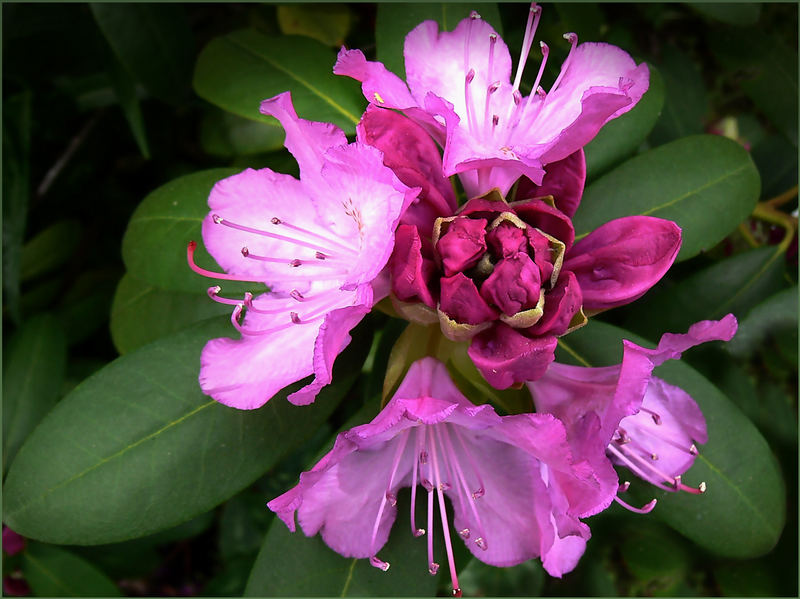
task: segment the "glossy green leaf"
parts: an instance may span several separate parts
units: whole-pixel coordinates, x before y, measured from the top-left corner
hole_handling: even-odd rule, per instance
[[[771,549],[778,540],[784,525],[786,514],[785,490],[779,467],[767,443],[755,427],[728,398],[706,379],[689,366],[679,361],[670,361],[657,368],[656,375],[688,392],[700,406],[706,419],[709,441],[700,448],[700,454],[692,467],[683,478],[688,485],[696,485],[703,481],[708,485],[704,495],[665,492],[644,483],[639,490],[639,498],[644,501],[655,496],[659,502],[650,516],[664,522],[697,544],[719,555],[743,559],[762,555]],[[622,338],[649,346],[638,336],[607,324],[593,320],[585,327],[560,340],[556,360],[595,367],[619,363],[622,356]]]
[[[235,156],[244,156],[271,151],[282,148],[285,134],[276,119],[272,119],[268,122],[255,121],[227,112],[213,108],[203,118],[200,128],[200,142],[205,152],[213,155],[226,157]]]
[[[753,144],[752,151],[752,157],[759,171],[762,181],[762,198],[770,198],[789,190],[798,183],[798,149],[782,135],[774,133]]]
[[[29,542],[23,556],[22,571],[35,596],[46,597],[100,597],[121,596],[120,590],[107,576],[87,561],[61,548],[33,542]]]
[[[189,241],[198,241],[196,260],[200,265],[213,270],[220,270],[202,246],[201,224],[208,212],[207,200],[211,189],[217,181],[236,173],[237,169],[221,168],[202,171],[181,177],[165,184],[149,194],[138,207],[132,216],[122,242],[122,256],[129,273],[143,282],[163,289],[188,292],[204,293],[211,282],[191,271],[186,260],[186,248]],[[233,288],[236,284],[227,284],[226,288]]]
[[[682,246],[677,260],[684,260],[710,248],[726,236],[752,212],[759,195],[759,175],[748,153],[737,143],[720,136],[703,135],[684,138],[634,157],[588,186],[574,219],[576,233],[581,237],[608,221],[628,215],[648,215],[674,221],[682,228]]]
[[[2,208],[2,257],[3,301],[15,322],[19,323],[21,318],[20,301],[20,265],[23,240],[25,234],[30,188],[30,157],[32,106],[32,95],[30,91],[26,91],[4,99],[3,116],[2,195],[3,199]]]
[[[688,55],[668,43],[661,54],[658,66],[664,82],[664,98],[662,114],[655,124],[649,139],[652,145],[660,145],[690,135],[704,133],[707,115],[709,111],[709,103],[702,74],[696,62]]]
[[[605,125],[596,136],[584,149],[586,157],[587,180],[593,180],[634,153],[645,140],[659,117],[664,101],[664,83],[658,70],[649,64],[650,77],[648,90],[633,109]]]
[[[110,328],[113,342],[120,354],[125,354],[155,340],[186,328],[199,321],[218,315],[230,314],[232,307],[212,301],[207,295],[163,290],[139,281],[130,274],[126,274],[119,283],[112,303]]]
[[[783,254],[774,247],[765,247],[744,252],[720,261],[705,269],[699,270],[677,284],[658,286],[627,309],[625,323],[628,328],[650,338],[656,338],[662,333],[668,331],[678,332],[687,330],[690,325],[699,320],[720,318],[731,311],[742,320],[752,308],[783,286]]]
[[[281,5],[277,7],[277,17],[281,32],[287,35],[303,35],[315,39],[328,46],[341,47],[350,30],[352,15],[347,5],[335,3],[326,3],[324,4],[303,4]]]
[[[638,580],[648,582],[662,590],[667,590],[679,582],[689,567],[690,561],[686,545],[675,533],[652,520],[632,523],[625,528],[622,542],[620,548],[621,555],[629,572]]]
[[[61,220],[42,231],[25,244],[22,250],[20,275],[23,281],[34,278],[59,267],[69,260],[80,240],[81,232],[81,227],[79,222],[75,220]]]
[[[733,354],[744,358],[759,348],[767,336],[775,330],[790,327],[796,329],[798,324],[798,288],[796,285],[771,296],[750,311],[740,323],[736,337],[727,345],[727,349]]]
[[[426,536],[416,538],[411,533],[408,509],[410,498],[409,490],[405,489],[398,496],[397,516],[388,543],[379,553],[380,558],[390,563],[390,568],[384,572],[370,565],[368,560],[342,557],[327,546],[318,535],[310,538],[306,537],[299,528],[292,534],[283,522],[276,518],[271,525],[255,563],[245,592],[247,596],[433,596],[441,578],[447,576],[446,568],[442,567],[438,576],[430,576],[427,571]],[[416,521],[425,521],[421,507],[425,502],[418,499]],[[437,543],[436,557],[439,563],[446,564],[446,557],[439,555],[442,543]]]
[[[78,274],[66,292],[61,295],[61,300],[56,314],[63,325],[67,338],[68,345],[72,346],[89,338],[100,329],[107,327],[108,315],[116,286],[121,275],[117,269],[93,269]]]
[[[192,34],[183,7],[177,4],[134,3],[130,4],[101,3],[89,5],[94,18],[119,61],[153,95],[167,102],[179,103],[188,99],[194,48]]]
[[[406,35],[424,20],[435,20],[439,25],[441,30],[451,31],[456,27],[459,21],[469,16],[471,10],[477,10],[486,21],[502,36],[502,25],[497,4],[433,3],[382,3],[378,5],[376,25],[377,60],[383,63],[388,70],[405,79],[405,68],[403,56],[403,48]]]
[[[22,447],[10,469],[4,489],[4,521],[26,537],[62,544],[100,544],[140,537],[178,524],[210,509],[248,485],[290,451],[305,442],[334,409],[363,363],[364,343],[355,338],[348,350],[337,359],[333,384],[322,391],[313,406],[299,407],[287,403],[285,395],[301,386],[299,382],[281,392],[259,410],[244,411],[224,406],[202,393],[197,382],[200,351],[209,338],[231,333],[227,319],[213,319],[176,335],[155,342],[118,359],[88,379],[58,404]]]
[[[698,12],[714,20],[731,25],[740,26],[752,25],[758,22],[761,12],[761,5],[756,3],[751,3],[743,2],[739,3],[717,2],[689,2],[688,5]]]
[[[65,335],[60,322],[52,314],[41,314],[25,323],[12,337],[4,354],[3,385],[3,467],[4,472],[27,437],[60,397],[64,377],[67,354]]]
[[[196,64],[193,83],[196,93],[206,100],[225,110],[246,118],[276,124],[275,119],[259,114],[261,101],[290,90],[297,114],[302,118],[317,121],[332,122],[349,134],[353,133],[366,104],[358,84],[350,78],[335,76],[332,71],[336,58],[336,52],[315,40],[298,36],[267,36],[255,30],[246,29],[237,31],[211,41],[200,54]]]

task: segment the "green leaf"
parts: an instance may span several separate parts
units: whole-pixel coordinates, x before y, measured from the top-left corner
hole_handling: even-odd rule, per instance
[[[488,565],[477,559],[472,559],[466,567],[459,574],[459,581],[464,596],[471,597],[499,597],[520,596],[529,597],[540,596],[544,583],[546,575],[539,560],[533,559],[514,567],[502,568]]]
[[[403,56],[403,48],[406,35],[424,20],[435,20],[439,25],[441,30],[452,31],[462,19],[467,18],[472,10],[477,10],[486,21],[502,36],[502,23],[497,5],[492,3],[482,4],[450,3],[380,3],[378,7],[376,21],[377,60],[383,63],[388,70],[405,79],[405,68]]]
[[[269,37],[255,30],[245,29],[212,40],[199,55],[195,69],[193,85],[197,94],[220,108],[249,119],[276,124],[276,119],[259,114],[261,101],[290,90],[297,115],[305,119],[334,123],[348,134],[353,134],[365,105],[358,83],[348,78],[334,75],[332,71],[336,58],[334,51],[317,41],[298,36]]]
[[[752,157],[758,168],[762,181],[762,198],[770,198],[786,191],[798,184],[798,148],[793,145],[782,135],[776,133],[768,136],[754,144],[752,148]]]
[[[797,147],[798,141],[798,115],[796,98],[798,97],[798,57],[797,50],[784,43],[779,36],[754,29],[747,29],[746,34],[747,43],[742,43],[743,36],[741,30],[731,29],[713,29],[709,37],[710,49],[725,68],[737,74],[737,85],[756,105],[769,120],[774,127],[782,133]]]
[[[217,181],[239,172],[229,167],[196,172],[179,178],[165,184],[149,194],[137,208],[132,216],[122,242],[122,256],[129,273],[143,282],[162,289],[198,293],[205,293],[210,281],[193,272],[186,262],[186,248],[189,241],[198,241],[196,261],[207,268],[215,269],[214,262],[202,246],[201,223],[209,211],[207,200],[212,187]],[[226,288],[235,286],[226,283]]]
[[[695,322],[706,319],[717,319],[732,311],[741,320],[756,305],[783,286],[783,275],[782,253],[773,247],[765,247],[744,252],[718,262],[707,268],[698,271],[676,284],[656,287],[653,291],[627,309],[625,326],[647,337],[654,338],[667,331],[684,331]]]
[[[226,157],[237,156],[244,156],[272,151],[283,147],[285,134],[277,120],[271,119],[267,122],[250,120],[212,107],[200,123],[200,142],[205,152],[213,155]]]
[[[726,347],[731,353],[740,357],[746,357],[762,346],[764,341],[769,334],[777,329],[790,327],[796,329],[798,324],[798,289],[796,285],[771,296],[750,311],[746,318],[741,321],[736,335]]]
[[[390,569],[384,572],[370,565],[368,560],[342,557],[326,545],[318,535],[307,538],[298,527],[297,532],[291,533],[283,522],[276,518],[271,525],[255,563],[245,592],[245,596],[434,596],[439,580],[447,574],[444,565],[436,578],[427,573],[426,537],[415,538],[411,532],[408,509],[410,498],[407,488],[398,495],[397,516],[388,543],[379,553],[380,558],[390,563]],[[417,522],[425,520],[420,506],[425,503],[417,497]],[[442,543],[436,543],[438,563],[446,564],[439,555]]]
[[[721,136],[701,135],[684,138],[634,157],[588,186],[573,221],[579,238],[608,221],[628,215],[648,215],[674,221],[682,228],[682,247],[677,260],[685,260],[713,246],[727,235],[752,212],[759,195],[759,175],[748,153],[737,143]]]
[[[649,139],[653,145],[660,145],[690,135],[704,133],[709,104],[703,79],[696,60],[671,45],[665,45],[658,65],[664,81],[664,93],[663,112],[655,124]]]
[[[82,229],[80,223],[75,220],[61,220],[43,230],[24,245],[21,256],[20,271],[21,280],[26,281],[53,270],[67,262],[72,256],[80,240]]]
[[[20,265],[23,240],[25,234],[30,188],[30,150],[32,95],[30,91],[26,91],[4,99],[3,118],[2,195],[3,199],[2,248],[2,265],[4,303],[8,308],[12,318],[18,325],[21,319],[20,300]]]
[[[150,152],[147,140],[146,130],[140,106],[135,82],[130,74],[112,53],[108,52],[104,57],[106,61],[106,69],[116,97],[121,107],[137,146],[145,159],[150,159]]]
[[[106,269],[91,270],[78,274],[66,293],[62,295],[61,301],[57,313],[58,318],[62,322],[67,338],[68,345],[72,346],[88,338],[98,330],[107,326],[108,320],[108,315],[116,286],[121,274],[115,269]]]
[[[310,438],[317,426],[326,421],[360,368],[366,343],[355,338],[346,352],[337,359],[333,385],[325,388],[311,407],[292,406],[284,398],[302,383],[287,387],[259,410],[243,411],[221,405],[201,392],[197,380],[200,353],[208,338],[231,333],[227,319],[213,319],[176,335],[155,342],[118,359],[88,379],[57,405],[28,439],[10,468],[4,490],[4,521],[23,536],[60,544],[102,544],[140,537],[178,524],[210,509],[247,486],[289,452]]]
[[[650,81],[648,90],[633,109],[605,125],[591,142],[584,148],[587,165],[587,180],[593,180],[634,153],[645,140],[659,117],[664,101],[664,84],[659,71],[650,65]]]
[[[169,103],[180,103],[189,98],[189,87],[194,50],[192,34],[182,6],[175,4],[101,4],[90,4],[94,18],[119,61],[153,95]]]
[[[303,35],[315,39],[328,46],[341,47],[350,30],[352,15],[347,5],[332,3],[328,4],[303,4],[283,5],[277,6],[277,18],[282,33],[289,35]]]
[[[14,334],[5,352],[3,374],[3,472],[11,462],[24,441],[59,398],[64,377],[67,355],[65,335],[60,323],[52,314],[42,314],[28,321]]]
[[[130,274],[126,274],[119,283],[114,298],[111,310],[111,335],[115,346],[120,354],[128,353],[146,344],[189,327],[199,321],[231,312],[232,307],[215,302],[205,295],[163,290],[139,281]]]
[[[737,26],[742,26],[753,25],[757,23],[761,13],[761,5],[756,3],[693,2],[688,2],[687,5],[699,13],[719,22]]]
[[[35,596],[44,597],[61,597],[66,596],[81,597],[85,596],[98,597],[121,596],[120,590],[108,577],[87,561],[63,549],[29,541],[23,556],[22,571]]]
[[[656,375],[688,392],[700,406],[706,419],[709,441],[702,447],[693,467],[684,476],[684,482],[692,486],[706,481],[708,492],[699,496],[686,493],[668,493],[643,483],[637,493],[633,486],[631,491],[645,501],[655,496],[659,501],[651,516],[665,523],[699,545],[719,555],[742,559],[761,555],[769,551],[777,542],[785,523],[786,509],[785,489],[778,464],[765,440],[754,426],[729,399],[707,380],[686,364],[679,361],[670,361],[657,368]],[[639,337],[622,329],[593,320],[588,325],[560,340],[556,357],[558,361],[594,366],[603,366],[619,363],[622,356],[622,338],[651,347]]]

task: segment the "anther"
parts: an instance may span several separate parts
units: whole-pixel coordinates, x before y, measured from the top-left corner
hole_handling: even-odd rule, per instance
[[[447,491],[451,489],[452,485],[448,482],[445,481],[440,483],[439,488],[439,489],[443,491]]]
[[[492,123],[493,127],[496,127],[499,123],[499,116],[495,114],[492,118]]]
[[[705,493],[707,488],[706,484],[704,481],[700,483],[698,487],[698,491],[701,493]]]
[[[460,588],[454,588],[452,591],[453,598],[454,597],[458,598],[462,597],[462,592]]]
[[[375,556],[369,558],[370,564],[375,567],[385,572],[389,569],[390,565],[389,563],[381,560]]]
[[[485,492],[485,488],[481,487],[480,488],[473,492],[472,494],[472,498],[474,499],[478,499],[484,496]]]
[[[488,546],[485,540],[481,537],[477,537],[474,542],[480,549],[484,551],[488,549]]]
[[[282,224],[282,220],[277,217],[272,217],[271,219],[271,223],[275,225],[279,225]]]
[[[699,452],[695,444],[693,443],[689,448],[688,452],[692,455],[696,456],[700,453]]]
[[[293,260],[289,262],[289,265],[296,268],[297,267],[301,266],[303,262],[299,259],[293,259]]]
[[[297,312],[290,312],[290,317],[293,323],[296,324],[301,324],[301,320]]]
[[[620,484],[618,489],[618,493],[622,492],[626,492],[629,488],[631,483],[629,482],[631,481],[626,481],[621,484]]]
[[[433,491],[434,487],[432,483],[427,479],[421,479],[420,484],[424,487],[426,491],[431,492]]]
[[[290,292],[290,296],[297,301],[303,301],[305,298],[302,293],[295,289],[294,289]]]
[[[315,258],[319,260],[324,260],[328,258],[329,257],[325,254],[319,251],[317,251],[315,255]]]
[[[466,83],[469,84],[472,82],[475,76],[475,70],[471,68],[467,74],[465,78]]]
[[[469,528],[465,528],[461,530],[460,530],[458,534],[460,535],[462,539],[466,540],[469,539],[470,535],[470,530]]]
[[[495,93],[499,88],[501,86],[501,82],[500,81],[496,81],[490,85],[487,90],[488,93],[491,94]]]
[[[389,502],[392,507],[396,506],[397,502],[397,496],[393,493],[387,490],[386,494],[386,498]]]
[[[249,249],[246,247],[242,247],[241,249],[241,253],[243,257],[248,257],[249,255]]]
[[[489,35],[490,43],[492,44],[496,43],[496,42],[498,38],[497,34],[493,33]]]
[[[438,563],[434,562],[430,562],[428,569],[429,573],[432,575],[436,575],[438,572],[440,566]]]
[[[223,221],[222,217],[216,214],[213,214],[212,217],[212,221],[216,224],[221,224]]]
[[[424,450],[420,452],[419,457],[419,463],[422,464],[426,464],[428,460],[428,453]]]
[[[522,100],[522,96],[519,90],[515,90],[512,92],[512,96],[515,106],[519,106]]]
[[[658,455],[655,453],[651,453],[650,455],[650,459],[654,461],[658,460]]]
[[[481,15],[476,11],[472,10],[470,14],[470,18],[473,20],[481,19]]]
[[[426,530],[423,528],[418,528],[413,532],[414,537],[420,537],[426,534]]]

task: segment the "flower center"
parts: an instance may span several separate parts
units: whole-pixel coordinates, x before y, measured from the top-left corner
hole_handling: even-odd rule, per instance
[[[447,423],[421,425],[404,431],[398,443],[385,491],[372,530],[370,564],[384,571],[391,565],[374,555],[377,534],[386,505],[394,506],[397,502],[397,491],[400,484],[395,478],[401,464],[411,462],[411,499],[410,512],[411,532],[416,538],[427,534],[427,555],[428,571],[432,576],[438,573],[440,566],[434,559],[433,533],[435,504],[438,504],[443,537],[454,596],[461,597],[454,558],[450,529],[445,502],[445,494],[454,493],[458,498],[461,505],[468,508],[477,529],[464,528],[456,532],[466,542],[471,539],[483,551],[489,549],[479,513],[477,500],[485,495],[485,488],[467,443],[458,428]],[[427,492],[427,528],[418,527],[416,523],[416,498],[418,483]]]

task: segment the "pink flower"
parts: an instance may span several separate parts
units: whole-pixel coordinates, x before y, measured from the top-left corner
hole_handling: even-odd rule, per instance
[[[633,108],[648,88],[649,74],[646,64],[637,65],[627,53],[612,45],[599,43],[577,44],[577,36],[571,33],[564,36],[571,44],[570,52],[548,93],[540,86],[549,51],[548,46],[541,41],[542,61],[530,96],[523,97],[518,89],[542,11],[539,6],[532,4],[524,36],[522,52],[513,82],[511,78],[511,58],[507,47],[494,29],[474,12],[451,32],[439,32],[437,22],[424,21],[407,35],[404,50],[407,84],[380,63],[367,61],[359,50],[341,50],[333,72],[361,80],[363,93],[370,103],[385,108],[400,109],[426,127],[445,147],[443,167],[445,175],[459,174],[469,198],[497,187],[504,196],[515,181],[523,174],[539,185],[542,181],[546,165],[564,159],[590,142],[604,124]]]
[[[25,538],[20,535],[6,525],[2,525],[2,550],[6,555],[11,556],[15,555],[20,552],[25,548]]]
[[[453,215],[435,219],[431,238],[422,235],[416,226],[401,223],[397,231],[396,246],[389,264],[396,309],[407,318],[425,323],[439,322],[444,335],[456,342],[468,341],[470,357],[489,383],[500,389],[541,377],[553,359],[557,338],[586,323],[584,310],[595,311],[623,305],[640,297],[663,276],[675,259],[680,246],[680,230],[673,222],[642,215],[622,218],[606,223],[577,243],[571,220],[550,198],[541,197],[508,202],[495,191],[470,200]],[[563,184],[569,210],[577,205],[569,191],[583,186]],[[554,171],[572,169],[575,160],[570,156]]]
[[[285,145],[300,164],[300,180],[268,169],[248,170],[218,182],[209,196],[210,212],[202,224],[205,245],[226,273],[212,273],[193,264],[194,242],[188,248],[189,263],[196,272],[217,279],[265,283],[270,292],[254,297],[247,293],[243,299],[222,298],[219,286],[209,288],[209,295],[216,301],[234,306],[232,320],[242,339],[213,339],[205,346],[201,358],[200,384],[203,391],[222,403],[242,409],[258,408],[285,386],[314,373],[314,381],[288,397],[295,404],[311,404],[321,388],[330,382],[333,362],[350,340],[349,332],[370,309],[375,301],[373,283],[390,256],[394,243],[394,231],[399,218],[420,190],[407,188],[383,163],[380,151],[361,143],[348,144],[343,132],[334,125],[298,119],[288,91],[262,103],[260,112],[277,117],[286,131]]]
[[[394,397],[373,421],[338,435],[333,448],[313,469],[300,475],[299,485],[267,504],[294,532],[295,514],[305,535],[319,534],[332,549],[347,557],[369,558],[373,566],[386,570],[390,565],[376,556],[386,542],[396,515],[398,489],[411,486],[411,532],[416,536],[428,535],[428,570],[434,575],[440,566],[433,562],[434,502],[438,504],[442,532],[454,591],[460,594],[453,556],[450,526],[445,509],[445,496],[453,503],[454,528],[476,558],[494,566],[511,566],[541,555],[545,569],[556,577],[573,569],[584,550],[590,529],[578,519],[598,512],[610,504],[615,491],[603,492],[586,462],[574,463],[562,423],[548,414],[527,414],[499,417],[489,405],[475,406],[456,389],[443,364],[430,357],[414,363]],[[428,513],[425,528],[418,527],[414,517],[418,483],[427,494]]]
[[[694,489],[682,483],[681,476],[691,467],[698,452],[696,443],[705,443],[707,439],[705,420],[695,401],[683,390],[652,375],[653,368],[670,359],[678,359],[687,349],[712,340],[730,340],[737,330],[736,318],[730,314],[719,321],[702,321],[692,326],[686,334],[664,334],[655,350],[644,348],[624,340],[623,360],[620,365],[590,368],[553,363],[540,380],[528,383],[538,412],[552,414],[565,423],[574,453],[589,461],[605,489],[618,487],[618,479],[611,462],[627,467],[636,475],[665,490],[699,493],[705,491],[705,483]],[[655,504],[655,500],[640,510],[632,508],[617,497],[618,502],[635,511],[649,511]],[[624,484],[619,487],[623,492],[628,486]]]

